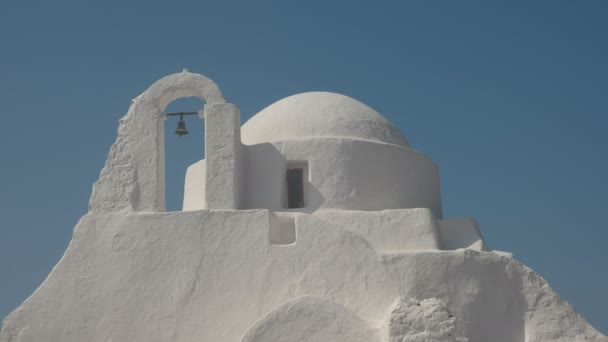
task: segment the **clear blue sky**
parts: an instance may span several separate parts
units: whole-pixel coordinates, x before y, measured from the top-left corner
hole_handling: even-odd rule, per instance
[[[417,150],[427,153],[440,167],[445,217],[471,216],[477,219],[491,248],[514,252],[517,258],[540,273],[559,293],[600,330],[608,334],[608,227],[606,223],[608,160],[608,1],[241,1],[41,1],[3,0],[0,6],[0,96],[3,121],[0,127],[0,317],[6,316],[37,288],[64,252],[78,219],[86,212],[92,186],[115,139],[118,121],[126,112],[131,100],[162,76],[186,69],[209,76],[221,86],[227,99],[240,107],[243,122],[268,104],[294,93],[318,90],[345,93],[371,106],[394,122]],[[167,136],[168,207],[178,209],[186,166],[202,157],[201,122],[187,119],[193,134],[181,139]],[[202,102],[187,100],[172,104],[170,109],[198,110]],[[175,121],[168,123],[167,131],[174,130]]]

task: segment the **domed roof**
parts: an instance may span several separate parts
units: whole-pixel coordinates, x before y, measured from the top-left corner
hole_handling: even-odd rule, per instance
[[[401,146],[409,147],[408,142],[395,126],[384,117],[368,106],[350,97],[336,93],[324,92],[308,92],[294,95],[275,102],[255,115],[242,126],[241,135],[243,143],[248,145],[285,140],[315,137],[345,137],[372,140]]]

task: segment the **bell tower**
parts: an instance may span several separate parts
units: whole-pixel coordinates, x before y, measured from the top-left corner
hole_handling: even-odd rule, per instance
[[[167,105],[174,100],[183,97],[198,97],[206,101],[204,109],[199,115],[206,120],[205,131],[205,154],[207,159],[205,180],[207,209],[238,209],[240,205],[240,171],[241,165],[240,112],[237,106],[226,102],[221,91],[215,82],[200,74],[190,73],[184,68],[183,72],[167,76],[157,81],[139,96],[133,99],[128,112],[120,121],[118,138],[112,147],[98,181],[94,184],[89,206],[90,212],[137,211],[145,211],[160,212],[165,211],[164,110]]]

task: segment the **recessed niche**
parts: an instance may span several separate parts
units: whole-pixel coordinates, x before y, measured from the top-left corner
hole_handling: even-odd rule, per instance
[[[273,216],[271,218],[269,236],[270,243],[276,245],[286,245],[295,244],[296,240],[295,216]]]

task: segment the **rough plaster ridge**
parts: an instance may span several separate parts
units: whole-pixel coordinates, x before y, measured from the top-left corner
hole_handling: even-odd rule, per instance
[[[239,208],[241,193],[239,178],[243,165],[238,162],[240,156],[241,142],[237,133],[240,126],[240,113],[237,107],[231,104],[213,104],[205,106],[205,115],[207,122],[205,126],[205,154],[206,158],[205,189],[205,202],[208,209],[235,209]]]
[[[448,342],[468,342],[468,338],[458,337],[454,336],[456,332],[455,325],[456,318],[449,311],[442,300],[435,298],[430,298],[419,300],[412,298],[399,298],[391,309],[388,321],[385,324],[385,328],[384,336],[388,337],[386,340],[390,342],[427,341],[439,342],[443,341]]]
[[[89,206],[90,212],[98,212],[119,210],[128,207],[130,198],[132,198],[132,194],[136,177],[132,162],[132,157],[128,151],[129,141],[129,137],[125,132],[131,118],[132,111],[130,109],[123,119],[120,120],[117,139],[111,148],[106,162],[100,173],[99,180],[94,183]]]
[[[413,252],[381,254],[383,262],[400,284],[400,292],[404,297],[423,298],[441,298],[453,314],[461,319],[457,327],[458,336],[466,336],[472,341],[573,341],[580,336],[584,336],[586,341],[608,341],[606,337],[600,334],[586,322],[549,287],[540,276],[514,259],[493,253],[467,250],[436,252]],[[536,300],[540,296],[545,302]]]
[[[572,341],[576,342],[589,341],[593,341],[608,342],[608,337],[603,335],[589,324],[573,307],[559,296],[551,287],[541,275],[535,272],[529,267],[517,262],[517,266],[521,269],[522,276],[524,280],[522,287],[522,293],[528,305],[525,313],[526,329],[526,342],[539,342],[550,341],[563,342]]]

